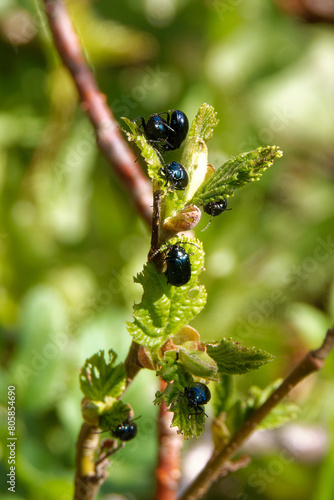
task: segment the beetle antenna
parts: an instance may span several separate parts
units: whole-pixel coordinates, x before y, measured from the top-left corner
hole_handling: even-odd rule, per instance
[[[213,215],[211,215],[211,217],[208,223],[205,227],[205,228],[200,231],[203,232],[210,226],[210,225],[212,221],[213,217]]]
[[[151,256],[150,254],[149,260],[152,261],[155,257],[157,255],[160,253],[161,253],[161,249],[156,250]]]

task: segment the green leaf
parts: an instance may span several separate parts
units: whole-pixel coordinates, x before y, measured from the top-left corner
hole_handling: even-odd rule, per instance
[[[215,392],[216,396],[214,400],[215,416],[218,418],[222,412],[227,412],[232,405],[233,399],[233,380],[231,376],[226,375],[222,375],[221,378],[220,383],[215,384]]]
[[[226,417],[226,425],[232,435],[241,427],[245,420],[246,410],[246,404],[244,399],[237,399],[228,411]]]
[[[283,402],[278,405],[274,407],[270,413],[261,423],[258,427],[258,429],[270,429],[279,427],[291,421],[296,419],[299,415],[300,409],[296,404],[289,402]]]
[[[276,146],[268,146],[266,147],[261,147],[253,151],[242,154],[229,160],[225,163],[212,175],[208,181],[202,184],[192,199],[191,203],[203,206],[210,202],[219,200],[219,199],[233,196],[236,189],[244,187],[248,183],[252,181],[259,180],[264,171],[273,164],[274,159],[282,156],[282,151]]]
[[[184,366],[176,359],[175,352],[168,351],[161,362],[161,368],[156,374],[168,383],[163,392],[156,392],[155,404],[159,404],[164,401],[169,411],[174,412],[171,427],[176,426],[186,439],[193,437],[198,437],[204,432],[205,418],[204,412],[200,412],[196,413],[193,408],[189,407],[187,398],[184,395],[184,390],[194,381],[192,377],[186,370]]]
[[[259,424],[258,429],[269,429],[281,426],[297,418],[299,411],[299,407],[294,403],[287,401],[283,401],[275,406],[263,421]],[[282,380],[280,379],[269,385],[264,390],[256,386],[250,387],[249,396],[246,402],[245,419],[256,409],[260,407],[277,388],[282,384]]]
[[[204,286],[198,284],[199,275],[204,267],[204,251],[200,241],[183,237],[171,239],[170,244],[181,243],[185,250],[190,255],[191,267],[191,280],[185,285],[178,287],[167,284],[167,277],[163,274],[159,274],[152,263],[145,264],[143,272],[135,278],[135,282],[140,283],[143,287],[144,291],[141,303],[134,305],[134,321],[127,324],[128,330],[138,344],[153,348],[157,348],[174,335],[200,312],[206,302],[206,292]]]
[[[172,403],[169,411],[173,411],[174,413],[173,419],[170,427],[178,427],[180,433],[184,434],[185,440],[193,437],[198,437],[204,433],[206,417],[203,410],[202,412],[195,413],[194,409],[188,406],[187,398],[182,394]]]
[[[217,126],[219,121],[216,116],[217,114],[212,106],[205,103],[199,108],[198,113],[193,121],[188,135],[188,139],[195,138],[201,138],[204,142],[208,142],[212,138],[214,128]]]
[[[122,119],[127,125],[132,132],[125,131],[129,141],[133,142],[137,145],[141,152],[142,157],[145,159],[148,167],[148,174],[152,180],[157,180],[162,187],[166,184],[163,177],[161,174],[161,169],[162,167],[159,156],[155,148],[152,147],[147,141],[143,133],[136,124],[127,118],[122,116]]]
[[[115,366],[115,362],[117,357],[116,353],[112,350],[108,351],[109,358],[106,362],[104,355],[104,351],[101,350],[85,361],[85,363],[80,372],[80,387],[86,398],[96,401],[104,401],[106,397],[110,397],[117,398],[124,392],[126,384],[126,371],[123,362]]]
[[[176,216],[188,204],[205,180],[207,174],[208,164],[208,153],[206,143],[211,137],[214,128],[218,123],[214,109],[207,104],[203,104],[200,108],[192,123],[185,146],[181,161],[189,176],[189,181],[187,187],[183,190],[179,190],[167,189],[167,185],[162,170],[163,165],[161,164],[160,157],[155,148],[150,145],[143,132],[137,125],[127,118],[122,118],[129,128],[131,132],[126,132],[129,141],[135,142],[138,147],[148,166],[148,173],[151,179],[158,183],[158,188],[162,190],[164,196],[161,216],[162,220]]]
[[[130,407],[121,401],[117,400],[113,404],[109,410],[100,417],[99,422],[99,427],[102,431],[109,430],[113,431],[120,424],[129,417]]]
[[[165,209],[164,218],[175,216],[180,211],[188,204],[205,180],[207,174],[208,164],[208,152],[206,142],[211,138],[214,128],[218,123],[215,112],[213,107],[203,103],[192,123],[184,149],[181,161],[189,176],[189,181],[187,186],[184,190],[180,191],[171,190],[166,193],[165,200]]]
[[[217,345],[207,344],[207,353],[213,358],[217,364],[219,373],[221,375],[229,375],[242,374],[252,370],[257,369],[264,364],[268,363],[274,359],[272,355],[261,350],[252,349],[242,346],[237,342],[230,339],[224,339]]]

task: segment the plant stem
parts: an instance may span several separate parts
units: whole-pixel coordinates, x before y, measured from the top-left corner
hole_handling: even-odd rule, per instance
[[[176,429],[171,427],[172,413],[167,411],[165,403],[163,401],[159,406],[158,429],[158,460],[156,472],[157,482],[157,486],[155,500],[176,500],[177,496],[177,492],[180,476],[180,454],[183,443],[183,437],[177,433]],[[162,392],[168,384],[160,378],[160,391]]]
[[[107,476],[106,468],[108,464],[107,462],[102,463],[97,466],[95,464],[95,453],[99,443],[99,433],[97,428],[84,423],[81,428],[77,443],[76,467],[74,500],[93,500],[97,495],[102,484],[105,480]]]
[[[82,107],[87,114],[95,130],[98,145],[113,168],[133,202],[139,214],[151,225],[152,216],[152,191],[151,184],[135,161],[135,156],[121,134],[112,112],[106,103],[106,99],[99,89],[95,79],[84,58],[78,38],[73,28],[64,0],[44,0],[45,10],[56,48],[65,67],[69,70],[78,91]],[[75,487],[74,500],[93,500],[96,496],[107,475],[106,469],[109,463],[107,459],[96,463],[95,456],[99,443],[99,435],[96,428],[85,423],[81,427],[77,444]],[[133,342],[125,363],[127,372],[127,387],[142,367],[138,362],[138,345]]]
[[[139,363],[138,358],[138,351],[140,347],[136,342],[132,341],[127,357],[125,361],[125,367],[127,375],[126,386],[126,390],[142,367],[143,368],[141,364]]]
[[[319,370],[323,367],[325,361],[331,351],[334,347],[334,327],[327,332],[326,337],[322,345],[319,349],[309,352],[304,358],[285,379],[282,383],[270,396],[265,403],[252,413],[237,432],[233,436],[227,445],[221,451],[214,453],[202,471],[183,494],[179,500],[195,500],[202,497],[206,493],[210,487],[220,476],[228,459],[232,456],[256,428],[260,423],[281,400],[299,383],[306,377],[312,373]]]
[[[98,428],[83,422],[79,435],[77,443],[76,466],[75,485],[74,500],[94,500],[96,497],[102,484],[108,476],[107,469],[109,462],[108,457],[120,449],[120,447],[107,454],[101,459],[94,459],[98,449],[100,437],[100,433]],[[125,361],[125,366],[127,374],[126,390],[142,366],[138,363],[138,351],[139,345],[132,341],[128,355]]]
[[[160,226],[161,204],[161,199],[162,193],[160,189],[154,189],[153,200],[153,207],[152,226],[152,230],[151,245],[150,250],[148,256],[148,261],[154,261],[159,249]]]
[[[131,149],[120,133],[119,127],[110,109],[107,104],[105,95],[101,93],[95,79],[84,58],[78,38],[73,28],[64,0],[44,0],[45,9],[56,48],[64,65],[70,72],[79,94],[82,108],[87,114],[95,130],[98,145],[118,176],[134,203],[139,214],[150,224],[152,216],[152,191],[151,184],[135,161],[135,157]]]

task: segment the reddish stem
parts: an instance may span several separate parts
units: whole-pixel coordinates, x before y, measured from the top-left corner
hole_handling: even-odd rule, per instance
[[[70,72],[78,91],[82,107],[87,114],[95,130],[98,145],[112,166],[134,203],[139,214],[151,225],[152,215],[152,189],[151,184],[135,161],[135,156],[120,132],[119,127],[110,109],[107,104],[105,95],[101,93],[95,79],[84,58],[80,44],[70,19],[67,9],[63,0],[44,0],[45,8],[55,45],[64,65]]]
[[[78,91],[82,107],[88,116],[95,130],[98,145],[118,176],[133,202],[139,214],[151,225],[152,215],[152,189],[151,184],[135,161],[135,157],[122,135],[111,111],[106,102],[106,98],[100,91],[95,79],[84,58],[80,44],[70,19],[64,0],[44,0],[45,9],[56,48],[65,67],[69,70]],[[95,428],[84,423],[81,428],[77,445],[75,488],[74,499],[79,500],[93,500],[96,496],[107,475],[106,469],[109,462],[105,460],[95,463],[95,454],[100,440]],[[137,360],[138,348],[137,344],[133,343],[126,361],[127,375],[127,387],[141,367]]]
[[[176,500],[180,476],[180,454],[183,442],[182,436],[177,433],[175,428],[171,428],[172,413],[167,411],[164,400],[159,406],[158,429],[158,460],[156,472],[157,480],[157,486],[155,500]],[[160,385],[160,390],[163,391],[167,384],[161,378]]]

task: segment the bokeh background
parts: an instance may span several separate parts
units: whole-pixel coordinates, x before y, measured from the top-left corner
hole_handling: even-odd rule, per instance
[[[265,349],[276,356],[274,362],[247,376],[235,378],[236,390],[245,393],[254,384],[262,387],[287,373],[308,349],[318,347],[334,317],[334,143],[334,35],[331,2],[314,2],[313,8],[302,1],[228,0],[124,0],[120,2],[73,0],[67,1],[88,61],[118,120],[179,108],[192,119],[203,101],[215,106],[220,122],[209,145],[209,161],[217,168],[230,157],[266,144],[278,144],[285,153],[258,183],[252,183],[228,201],[232,210],[215,219],[205,232],[199,233],[209,220],[205,213],[196,234],[203,239],[207,258],[202,280],[208,291],[207,307],[192,324],[206,341],[230,336],[246,345]],[[70,500],[74,471],[75,444],[81,423],[78,369],[96,350],[114,348],[122,361],[131,343],[124,322],[131,319],[132,303],[140,298],[141,290],[131,277],[142,269],[149,247],[150,234],[107,163],[96,148],[91,127],[79,104],[72,82],[54,50],[40,2],[31,0],[0,0],[0,180],[1,200],[0,225],[1,423],[1,498],[12,498],[6,487],[6,396],[8,384],[17,386],[17,499]],[[250,466],[215,486],[205,498],[231,500],[328,500],[334,497],[333,463],[334,361],[333,353],[322,372],[303,382],[290,397],[302,407],[297,421],[277,431],[257,433],[244,450],[253,457]],[[138,437],[116,455],[99,498],[112,500],[109,492],[118,492],[130,500],[147,500],[154,490],[154,469],[156,453],[155,407],[151,404],[158,384],[152,372],[141,372],[126,397],[140,417]],[[183,484],[187,483],[203,464],[211,449],[209,431],[201,440],[185,443]]]

